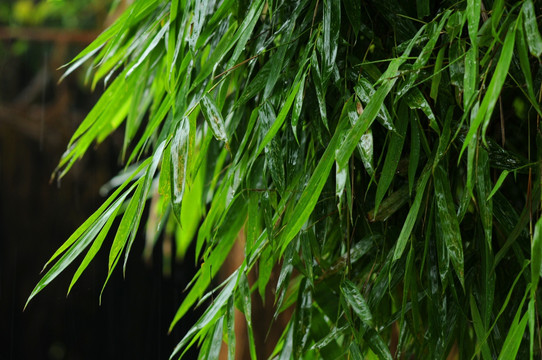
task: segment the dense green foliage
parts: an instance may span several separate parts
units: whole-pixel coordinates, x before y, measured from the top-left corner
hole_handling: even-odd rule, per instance
[[[440,1],[404,1],[306,0],[288,1],[138,0],[106,31],[68,66],[66,74],[90,59],[95,63],[91,86],[104,82],[108,89],[73,136],[56,172],[61,178],[94,142],[100,143],[122,125],[126,142],[120,157],[127,167],[117,189],[50,259],[52,266],[30,295],[31,299],[88,248],[69,289],[102,247],[109,247],[109,274],[129,256],[148,199],[161,195],[146,233],[156,241],[163,231],[175,231],[180,257],[194,240],[196,262],[202,265],[171,324],[171,328],[200,301],[208,307],[203,315],[172,352],[175,359],[189,346],[200,346],[201,358],[217,358],[223,338],[231,356],[235,353],[234,307],[245,313],[251,357],[257,358],[251,319],[251,298],[265,295],[266,286],[274,289],[277,313],[291,306],[295,310],[274,352],[278,358],[391,358],[395,356],[442,359],[455,350],[460,358],[507,359],[541,356],[538,279],[542,270],[540,204],[542,141],[539,127],[542,72],[539,60],[542,48],[537,16],[542,14],[532,1]],[[212,282],[242,230],[246,236],[243,264],[221,285],[211,291]],[[278,283],[269,282],[274,265],[279,270]],[[254,282],[247,280],[250,271],[257,273]],[[110,244],[106,234],[116,233]]]

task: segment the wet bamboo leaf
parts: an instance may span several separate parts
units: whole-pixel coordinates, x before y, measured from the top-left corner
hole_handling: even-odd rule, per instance
[[[347,123],[346,117],[343,109],[343,113],[332,138],[314,171],[306,187],[298,201],[291,215],[290,219],[281,235],[280,242],[282,245],[281,252],[284,252],[287,246],[290,242],[301,229],[303,225],[308,219],[314,208],[335,160],[335,153],[339,146],[342,139],[342,132],[346,129]]]
[[[405,99],[408,105],[412,109],[420,109],[427,117],[429,121],[429,126],[438,134],[440,134],[440,129],[437,122],[434,114],[429,104],[422,93],[416,88],[411,91],[405,95]]]
[[[341,198],[344,192],[345,187],[347,178],[348,168],[339,168],[339,166],[336,162],[336,173],[335,177],[336,181],[336,197]]]
[[[347,16],[353,29],[356,34],[358,33],[362,26],[362,21],[361,16],[362,10],[361,3],[355,0],[347,0],[343,2],[345,7],[346,13]]]
[[[205,16],[209,5],[207,0],[196,0],[194,7],[194,16],[192,17],[191,30],[191,35],[188,41],[191,49],[195,52],[195,46],[203,27],[205,20]]]
[[[433,164],[433,171],[437,166],[446,153],[450,144],[451,132],[451,125],[453,117],[453,109],[454,108],[450,107],[447,112],[444,125],[442,131],[440,138],[439,136],[439,141],[438,145],[437,150]]]
[[[410,122],[410,133],[411,137],[410,142],[410,149],[408,171],[409,195],[411,194],[415,184],[415,176],[417,171],[418,165],[420,158],[420,135],[417,117],[411,115]]]
[[[491,199],[484,201],[484,199],[488,199],[491,187],[490,171],[489,164],[489,159],[487,151],[482,148],[478,148],[478,157],[476,167],[476,189],[478,194],[478,198],[481,199],[479,206],[481,218],[484,229],[485,236],[487,244],[491,247],[492,239],[492,230],[493,208],[492,201]]]
[[[180,352],[184,348],[186,344],[193,343],[192,339],[196,336],[204,329],[209,327],[223,315],[226,311],[225,307],[232,294],[232,292],[237,281],[237,270],[228,279],[224,287],[218,296],[214,300],[211,306],[210,306],[196,323],[187,333],[184,337],[177,345],[171,354],[170,359],[174,358],[176,354]],[[188,346],[185,351],[189,348]]]
[[[236,340],[235,331],[235,313],[234,300],[232,296],[228,300],[226,307],[226,312],[225,316],[226,320],[226,342],[228,350],[228,360],[233,360],[235,357]],[[218,341],[221,342],[221,339]]]
[[[373,327],[373,320],[371,312],[365,300],[357,287],[351,281],[344,279],[341,285],[341,292],[344,297],[346,301],[359,318],[366,324],[370,327]]]
[[[481,5],[479,1],[473,0],[467,0],[467,8],[466,10],[467,14],[468,30],[469,38],[471,42],[473,49],[477,49],[478,45],[478,31],[480,19],[480,13]]]
[[[430,170],[428,166],[426,166],[421,174],[416,187],[416,193],[414,201],[410,209],[396,243],[393,258],[394,261],[398,260],[401,257],[404,250],[409,239],[417,219],[422,200],[430,175]]]
[[[108,265],[108,274],[110,274],[118,261],[120,254],[127,244],[128,238],[135,226],[138,207],[143,193],[143,189],[144,177],[137,181],[137,188],[134,194],[130,200],[119,225],[118,229],[110,249]]]
[[[256,154],[257,157],[265,147],[277,133],[283,124],[290,109],[291,108],[297,93],[301,86],[302,80],[298,79],[292,87],[284,104],[281,109],[279,113],[261,142]]]
[[[252,316],[251,293],[249,283],[245,272],[240,273],[239,285],[241,301],[241,309],[245,317],[247,325],[247,333],[249,341],[249,351],[252,360],[257,359],[256,352],[256,347],[254,337],[254,333],[252,321]],[[235,356],[235,352],[233,352],[231,356]]]
[[[430,26],[427,31],[429,39],[426,43],[413,65],[406,81],[399,91],[396,100],[402,96],[408,92],[412,87],[419,75],[419,71],[427,62],[434,48],[443,28],[446,23],[448,18],[451,13],[450,11],[446,11],[443,15],[438,25],[435,23],[430,23]]]
[[[417,0],[416,2],[416,6],[417,14],[419,18],[422,18],[429,15],[430,13],[430,1],[428,0]]]
[[[339,1],[327,0],[323,0],[323,49],[322,80],[323,84],[327,83],[329,77],[332,72],[335,65],[335,60],[337,52],[339,36],[339,32],[341,25],[341,7]]]
[[[523,4],[522,9],[522,13],[524,17],[524,21],[525,33],[527,36],[527,41],[531,54],[539,58],[542,53],[542,37],[539,31],[534,5],[532,0],[526,0]]]
[[[165,171],[170,174],[169,185],[170,186],[169,190],[174,213],[180,222],[181,214],[181,206],[185,190],[186,182],[189,147],[189,123],[187,118],[183,118],[178,125],[171,143],[169,157],[167,153],[166,156],[170,159],[164,164],[167,166],[169,161],[170,167],[171,168]],[[166,187],[168,185],[167,180],[163,179]]]
[[[434,183],[437,211],[442,229],[442,234],[453,265],[460,282],[464,287],[464,261],[463,248],[460,229],[456,214],[455,206],[452,197],[451,188],[444,167],[440,165],[434,170]]]
[[[364,337],[372,351],[381,359],[388,360],[392,360],[393,358],[389,348],[380,335],[373,329],[369,329],[367,333],[366,333]]]
[[[398,112],[398,117],[396,125],[397,129],[397,133],[391,133],[388,149],[376,191],[375,206],[375,215],[377,215],[380,204],[387,192],[394,178],[402,151],[406,134],[407,125],[409,124],[408,113],[405,105],[400,105]]]
[[[35,287],[26,302],[25,307],[26,308],[31,299],[34,297],[53,280],[85,250],[93,239],[98,235],[100,231],[108,221],[116,212],[128,194],[127,192],[114,202],[89,228],[86,232],[70,245],[68,249],[64,254],[51,268],[42,278]]]
[[[219,141],[224,141],[228,147],[228,137],[226,133],[226,129],[223,117],[217,106],[213,100],[208,96],[204,96],[201,100],[201,105],[204,116],[212,131],[215,138]]]
[[[464,88],[463,107],[468,110],[468,105],[470,104],[477,89],[478,83],[478,68],[477,49],[474,47],[467,51],[465,58]]]
[[[223,331],[224,317],[221,317],[217,322],[209,345],[209,349],[207,353],[207,359],[219,359],[219,357],[223,342],[222,343]],[[206,353],[203,350],[202,353]]]
[[[450,44],[449,53],[450,62],[449,66],[450,80],[451,84],[457,87],[460,93],[464,92],[463,91],[463,83],[465,68],[463,57],[466,53],[465,48],[465,40],[456,40]]]
[[[265,148],[266,163],[273,181],[273,182],[281,194],[284,190],[286,185],[284,163],[282,151],[280,147],[279,140],[273,137],[270,142]]]
[[[542,268],[542,217],[536,223],[531,246],[531,297],[535,299],[535,296]]]
[[[444,59],[445,48],[441,48],[438,53],[437,56],[434,69],[431,85],[430,97],[436,102],[437,100],[439,90],[439,86],[441,81],[442,76],[441,72]]]
[[[531,65],[528,58],[528,50],[525,36],[524,27],[519,24],[517,31],[517,43],[516,47],[518,52],[518,56],[520,61],[520,66],[523,73],[526,84],[527,90],[528,98],[531,104],[539,114],[542,114],[542,110],[541,110],[534,91],[534,87],[532,74],[531,69]],[[525,21],[522,17],[520,21]]]
[[[519,316],[521,313],[521,308],[519,308],[513,323],[509,330],[509,331],[502,348],[498,358],[500,360],[508,359],[512,359],[516,358],[525,330],[527,324],[528,318],[528,313],[525,313],[520,322],[519,320]]]
[[[509,173],[509,171],[505,170],[503,170],[500,175],[495,184],[491,192],[488,197],[488,200],[492,198],[498,190],[499,190],[503,183]]]
[[[352,342],[349,347],[349,353],[352,359],[357,360],[362,360],[363,358],[362,354],[359,348],[356,344]]]
[[[310,287],[310,283],[306,278],[301,281],[294,318],[293,329],[294,327],[293,336],[293,352],[295,357],[299,358],[302,354],[309,338],[310,332],[310,326],[312,314],[312,288]]]
[[[438,263],[438,267],[440,278],[444,288],[447,287],[449,270],[450,254],[448,250],[446,240],[443,234],[444,230],[442,224],[439,213],[439,216],[435,216],[434,221],[435,225],[436,241],[436,250]]]
[[[363,77],[360,77],[358,83],[354,88],[357,96],[363,103],[368,104],[375,93],[375,90],[373,86],[370,81]],[[385,128],[391,131],[396,131],[391,119],[391,116],[385,105],[383,103],[382,108],[378,114],[377,119]],[[363,108],[362,111],[358,111],[357,119],[362,114]],[[352,123],[354,123],[358,120],[351,119]],[[356,105],[357,108],[357,102]]]
[[[155,35],[151,42],[145,47],[145,51],[140,55],[139,54],[138,60],[136,63],[131,66],[127,72],[126,76],[130,76],[137,67],[141,65],[146,58],[148,57],[151,52],[158,44],[163,38],[166,32],[169,28],[169,23],[166,24],[166,25],[161,28],[159,32]]]
[[[425,28],[422,27],[411,40],[402,56],[391,61],[386,71],[380,78],[381,85],[377,90],[371,99],[355,124],[346,137],[339,149],[336,156],[337,160],[342,167],[347,162],[357,145],[362,136],[369,128],[378,114],[385,99],[397,80],[396,74],[398,69],[406,60],[416,41]]]
[[[191,307],[203,294],[205,290],[210,283],[211,279],[218,271],[224,262],[233,245],[237,235],[244,222],[246,215],[246,202],[242,196],[238,195],[230,204],[224,215],[224,219],[214,235],[221,239],[207,258],[196,276],[191,289],[186,296],[183,302],[179,308],[170,326],[170,330],[186,313]],[[177,348],[181,349],[184,345]],[[232,288],[235,285],[231,284]]]
[[[319,65],[317,57],[315,51],[311,58],[311,73],[317,100],[318,102],[321,120],[325,128],[329,130],[327,111],[326,98],[326,94],[327,88],[324,82],[323,75]]]
[[[367,217],[370,222],[379,221],[386,221],[390,217],[398,210],[404,206],[409,200],[409,191],[407,186],[404,186],[390,194],[387,198],[382,201],[380,205],[377,213],[375,213],[375,209],[373,209],[368,213]]]
[[[460,154],[461,155],[471,140],[479,129],[480,125],[482,125],[482,139],[485,143],[485,134],[493,111],[508,73],[508,71],[512,57],[515,39],[516,24],[510,24],[511,29],[507,32],[502,51],[493,76],[487,90],[482,102],[471,124]]]
[[[368,174],[372,176],[374,175],[375,171],[373,164],[373,154],[374,150],[373,143],[374,145],[372,130],[368,129],[366,133],[362,135],[362,136],[358,145],[358,150],[362,159],[365,168]]]
[[[303,75],[303,76],[300,83],[300,87],[295,97],[294,107],[293,108],[291,120],[291,124],[293,132],[297,140],[297,131],[296,133],[297,126],[301,113],[301,112],[303,105],[304,93],[305,79],[305,75]]]
[[[97,253],[100,249],[106,236],[108,233],[120,209],[120,206],[117,206],[115,211],[111,214],[109,218],[92,244],[86,255],[78,268],[75,273],[70,283],[68,290],[68,296],[73,286],[77,281],[83,272],[88,266]],[[125,197],[120,199],[124,200]]]
[[[489,346],[485,341],[487,335],[486,330],[481,317],[477,306],[474,298],[471,294],[470,301],[470,307],[473,321],[474,329],[479,341],[479,346],[481,346],[482,355],[484,360],[491,360],[492,358]]]

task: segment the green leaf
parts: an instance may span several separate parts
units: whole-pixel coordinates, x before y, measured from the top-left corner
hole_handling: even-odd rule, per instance
[[[226,337],[227,341],[226,342],[228,350],[228,360],[233,360],[235,357],[236,342],[235,329],[235,314],[234,301],[233,297],[230,297],[226,306]],[[221,340],[218,341],[221,342]]]
[[[254,333],[252,321],[252,314],[251,295],[249,283],[245,272],[240,274],[239,284],[240,294],[241,299],[242,311],[245,316],[247,324],[247,331],[249,342],[249,351],[252,360],[257,359],[256,352],[256,347],[254,337]]]
[[[480,1],[474,0],[468,0],[467,3],[467,10],[466,8],[468,27],[468,32],[472,47],[475,52],[478,47],[478,30],[480,19],[480,13],[481,5]]]
[[[493,225],[492,223],[493,215],[493,209],[492,200],[488,198],[491,186],[489,159],[488,152],[482,148],[478,148],[478,157],[476,165],[476,189],[480,200],[478,204],[487,244],[491,249]]]
[[[225,307],[233,293],[233,290],[237,282],[237,277],[239,270],[236,270],[226,281],[224,287],[218,296],[214,300],[212,304],[204,313],[196,323],[187,333],[181,341],[177,345],[171,354],[170,359],[173,359],[177,353],[178,353],[192,340],[194,336],[201,334],[202,330],[211,326],[224,314],[226,310]],[[185,351],[189,348],[188,346]]]
[[[510,29],[507,33],[499,59],[492,78],[480,107],[477,112],[475,117],[471,123],[462,148],[460,153],[460,157],[467,146],[478,131],[483,122],[482,131],[482,138],[485,143],[485,134],[493,111],[508,73],[513,53],[515,39],[516,23],[510,24]]]
[[[273,123],[267,132],[259,146],[255,156],[258,156],[265,147],[277,133],[282,126],[291,107],[295,99],[296,95],[300,88],[302,83],[304,80],[304,76],[300,76],[302,79],[298,79],[290,90],[289,94],[280,111]]]
[[[335,152],[339,147],[342,136],[342,131],[347,127],[347,121],[345,118],[344,109],[348,105],[345,105],[335,132],[313,173],[306,187],[300,197],[290,217],[290,221],[286,223],[286,225],[280,237],[279,241],[282,245],[281,250],[282,254],[290,242],[300,230],[311,214],[314,208],[333,165],[335,158]]]
[[[370,81],[361,76],[358,82],[354,89],[357,96],[363,103],[368,104],[374,95],[376,91]],[[395,128],[392,121],[391,116],[384,103],[382,107],[377,116],[377,120],[388,130],[395,131]],[[357,116],[354,118],[351,117],[352,124],[356,123],[363,111],[364,111],[360,103],[359,105],[360,111],[357,111]],[[356,101],[356,111],[358,108],[358,104]]]
[[[346,0],[342,2],[345,6],[346,14],[355,33],[357,34],[362,26],[362,18],[361,20],[362,7],[360,2],[355,0]]]
[[[441,72],[444,59],[445,48],[441,48],[439,51],[435,62],[434,71],[432,78],[431,85],[430,96],[436,103],[439,90],[439,86],[441,81],[442,76]]]
[[[447,176],[447,172],[441,164],[435,168],[434,175],[434,184],[437,212],[442,229],[441,233],[445,241],[446,246],[456,273],[463,287],[465,282],[464,277],[464,259],[461,235],[458,221],[456,215],[456,211],[452,196],[450,184]]]
[[[216,104],[209,96],[205,95],[201,100],[200,104],[202,109],[203,114],[212,131],[215,138],[219,141],[224,141],[228,148],[228,136],[226,133],[226,129],[223,117]],[[189,131],[183,131],[183,134],[187,135]]]
[[[416,222],[423,197],[430,175],[430,168],[428,163],[424,169],[422,173],[419,178],[416,188],[416,193],[414,201],[411,206],[407,216],[396,243],[393,258],[394,261],[398,260],[402,255],[413,229]]]
[[[536,223],[531,246],[531,295],[534,299],[535,296],[542,268],[542,217]]]
[[[522,13],[524,17],[524,21],[525,33],[527,36],[527,42],[529,46],[529,49],[532,55],[538,57],[542,54],[542,37],[539,31],[534,5],[532,0],[526,0],[523,4],[522,9]]]
[[[121,220],[110,250],[108,265],[108,273],[110,274],[118,260],[120,253],[125,247],[129,236],[135,226],[138,207],[142,196],[143,190],[144,176],[137,181],[137,188],[128,205]]]
[[[341,7],[339,1],[327,0],[323,0],[323,33],[322,76],[322,81],[324,85],[327,81],[333,70],[337,53],[339,36],[339,32],[341,25]]]
[[[399,91],[396,100],[397,100],[409,91],[412,87],[419,75],[419,70],[427,63],[432,52],[440,36],[442,30],[447,21],[448,18],[451,13],[448,9],[443,15],[438,25],[434,23],[430,23],[428,31],[429,40],[426,43],[416,60],[412,66],[411,70],[407,79]]]
[[[207,0],[196,0],[194,7],[194,15],[192,19],[191,28],[191,35],[188,41],[190,47],[194,52],[196,49],[196,43],[203,28],[205,21],[205,17],[209,4]]]
[[[417,14],[418,18],[422,18],[429,15],[430,13],[430,1],[428,0],[416,0],[416,6]]]
[[[492,358],[489,346],[485,340],[488,335],[485,329],[485,326],[480,315],[480,314],[474,298],[471,294],[470,299],[470,306],[474,328],[478,339],[478,346],[481,346],[483,359],[486,360],[491,360]]]
[[[183,117],[177,126],[169,148],[170,152],[165,155],[164,159],[169,159],[164,161],[166,165],[170,164],[170,168],[165,171],[169,174],[169,181],[164,186],[169,185],[169,189],[165,189],[168,193],[169,191],[174,213],[178,220],[180,221],[181,217],[181,205],[185,191],[187,174],[187,166],[190,160],[188,159],[189,153],[189,122],[187,118]],[[168,180],[164,179],[164,183]]]
[[[100,231],[108,221],[111,216],[112,218],[130,191],[127,191],[104,211],[80,237],[78,236],[77,240],[70,244],[68,249],[64,254],[51,268],[42,278],[35,287],[26,302],[25,307],[26,308],[31,299],[34,297],[54,279],[84,251],[96,237]]]
[[[351,308],[366,325],[370,327],[374,326],[373,318],[370,310],[365,300],[357,287],[350,280],[344,279],[341,284],[341,293]]]
[[[377,214],[380,203],[386,194],[394,178],[401,155],[404,143],[408,121],[408,113],[403,103],[399,108],[398,113],[398,119],[396,125],[397,129],[397,133],[391,133],[388,148],[381,175],[377,186],[375,202],[375,214]]]
[[[498,358],[499,360],[510,359],[515,359],[517,355],[529,317],[527,312],[519,322],[519,316],[521,311],[521,307],[517,312],[511,327],[510,328]]]
[[[119,205],[111,215],[92,244],[86,255],[78,268],[75,273],[70,283],[67,294],[69,294],[73,286],[76,282],[100,249],[106,236],[108,233],[120,209]]]
[[[418,123],[418,118],[413,115],[410,119],[410,133],[411,137],[410,142],[410,149],[408,171],[409,195],[411,194],[415,184],[415,177],[417,170],[420,158],[420,146],[421,138]]]
[[[491,199],[500,188],[509,173],[509,171],[505,170],[503,170],[500,175],[495,184],[492,190],[487,199],[487,200]]]

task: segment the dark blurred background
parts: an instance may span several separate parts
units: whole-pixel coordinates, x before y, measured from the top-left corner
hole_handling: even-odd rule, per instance
[[[0,1],[0,359],[167,359],[171,351],[198,314],[189,315],[171,334],[167,334],[168,327],[182,298],[182,291],[195,272],[193,263],[174,265],[169,276],[162,276],[163,256],[159,242],[150,261],[142,261],[144,238],[136,239],[124,280],[120,267],[115,271],[103,294],[101,307],[97,302],[107,273],[108,247],[104,247],[66,298],[69,283],[79,261],[68,269],[32,301],[23,313],[23,308],[27,298],[40,278],[40,271],[52,254],[69,236],[105,199],[99,195],[99,189],[122,168],[117,158],[122,144],[122,129],[85,156],[58,184],[48,181],[73,132],[99,97],[100,89],[91,92],[84,82],[84,68],[58,84],[62,71],[57,69],[71,59],[117,16],[125,4],[120,0],[116,11],[110,11],[112,0],[27,0]],[[194,358],[193,352],[185,358]]]

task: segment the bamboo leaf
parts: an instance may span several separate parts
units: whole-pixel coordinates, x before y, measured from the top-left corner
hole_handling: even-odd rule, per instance
[[[322,76],[322,83],[325,84],[333,70],[337,53],[339,36],[339,32],[341,25],[341,9],[340,2],[329,0],[323,0],[323,53]]]
[[[298,80],[292,88],[291,88],[287,98],[279,113],[261,142],[256,153],[257,157],[265,147],[277,133],[283,124],[290,109],[295,99],[296,95],[300,88],[302,80]]]
[[[397,129],[397,133],[392,133],[390,137],[390,142],[388,146],[388,149],[376,191],[375,206],[375,214],[377,214],[379,206],[390,186],[395,175],[402,151],[404,143],[408,121],[408,114],[404,105],[400,106],[398,113],[398,119],[396,125]]]
[[[480,19],[480,15],[481,3],[475,0],[467,0],[467,12],[468,32],[471,43],[473,49],[478,49],[478,31]]]
[[[485,143],[485,135],[492,113],[501,91],[503,85],[506,78],[512,57],[515,40],[516,22],[510,25],[511,28],[506,36],[501,54],[494,73],[483,100],[471,124],[460,153],[460,157],[467,146],[475,135],[479,128],[483,122],[482,131],[482,138]]]
[[[520,322],[519,320],[520,308],[509,331],[502,348],[498,358],[499,360],[504,359],[511,359],[516,358],[527,323],[528,315],[526,312]]]
[[[456,273],[463,287],[464,285],[464,259],[462,241],[454,203],[452,197],[451,188],[445,170],[442,165],[438,165],[434,172],[434,185],[436,202],[439,220],[442,227],[442,235],[445,241],[446,246]]]
[[[500,175],[495,184],[492,190],[487,199],[487,200],[491,199],[500,188],[509,173],[509,171],[505,170],[503,170]]]
[[[534,5],[532,0],[526,0],[523,4],[522,9],[522,13],[524,17],[525,34],[527,35],[527,42],[529,46],[529,49],[532,55],[538,57],[542,54],[542,37],[539,31],[535,11]]]
[[[354,126],[348,133],[347,137],[343,142],[337,154],[337,159],[341,167],[345,165],[354,150],[361,137],[371,125],[379,111],[384,101],[397,79],[396,74],[398,69],[406,60],[415,42],[425,28],[422,27],[408,44],[407,48],[401,57],[392,60],[385,73],[381,76],[379,80],[382,84],[371,99],[370,101]]]
[[[422,200],[430,175],[430,170],[428,166],[426,166],[421,174],[416,187],[416,193],[414,201],[410,209],[396,243],[393,258],[394,261],[398,260],[402,255],[410,236],[415,224],[421,204]]]
[[[208,96],[204,96],[201,100],[201,106],[204,116],[212,131],[215,138],[219,141],[224,141],[228,147],[228,136],[226,133],[226,127],[222,115],[215,102]],[[187,131],[182,132],[186,134],[187,136]],[[182,127],[185,129],[187,127]]]
[[[26,302],[25,307],[26,308],[31,299],[37,295],[42,290],[53,280],[85,250],[96,237],[107,222],[109,218],[113,216],[128,194],[127,192],[108,207],[96,220],[76,241],[69,245],[69,249],[64,254],[51,268],[42,278],[35,287]]]
[[[370,310],[365,300],[362,295],[359,291],[357,287],[350,281],[345,279],[341,284],[341,292],[345,299],[352,309],[365,324],[370,327],[373,327],[373,318]]]
[[[181,206],[185,191],[187,172],[187,166],[190,160],[188,157],[189,155],[189,122],[187,118],[183,117],[177,127],[171,142],[169,154],[164,157],[165,165],[169,165],[170,167],[166,169],[166,175],[169,174],[169,179],[164,179],[164,186],[169,186],[169,188],[162,190],[170,194],[171,202],[173,206],[173,211],[179,222],[181,218]]]

